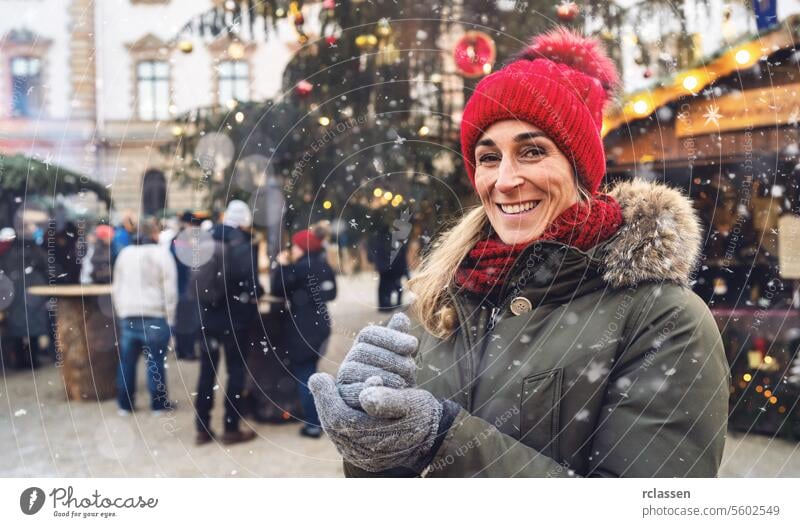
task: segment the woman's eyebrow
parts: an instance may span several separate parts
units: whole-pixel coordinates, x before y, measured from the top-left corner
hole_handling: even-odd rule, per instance
[[[518,143],[537,138],[542,137],[546,137],[546,134],[540,131],[532,132],[527,132],[519,134],[514,137],[514,142]]]
[[[495,146],[495,145],[494,141],[488,138],[480,140],[476,143],[476,147],[479,146],[486,146],[491,147]]]

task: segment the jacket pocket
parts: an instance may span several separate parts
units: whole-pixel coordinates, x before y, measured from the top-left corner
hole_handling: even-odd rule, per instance
[[[523,381],[520,403],[520,441],[524,444],[539,451],[544,455],[556,459],[559,453],[560,411],[559,413],[563,370],[559,368],[536,373],[527,377]]]

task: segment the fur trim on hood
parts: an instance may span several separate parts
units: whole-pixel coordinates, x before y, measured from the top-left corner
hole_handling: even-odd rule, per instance
[[[612,286],[619,288],[633,286],[646,281],[669,281],[688,286],[691,274],[695,269],[701,249],[701,231],[699,219],[690,199],[678,190],[659,183],[634,180],[618,184],[608,192],[618,201],[622,210],[623,224],[618,233],[607,245],[604,256],[604,280]]]

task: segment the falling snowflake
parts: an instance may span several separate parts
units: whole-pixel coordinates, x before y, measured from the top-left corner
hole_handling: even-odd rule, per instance
[[[711,104],[706,107],[707,111],[702,115],[705,119],[705,125],[707,125],[711,122],[713,122],[715,126],[719,126],[719,120],[724,117],[719,113],[719,108],[716,104]]]
[[[787,123],[790,125],[795,126],[800,122],[800,109],[796,105],[791,112],[788,117]]]
[[[575,416],[575,420],[584,422],[589,420],[590,412],[587,408],[582,408]]]
[[[592,383],[596,382],[607,374],[609,370],[605,365],[599,362],[592,360],[587,369],[585,374],[589,382]]]
[[[394,141],[394,143],[398,145],[402,145],[406,142],[406,138],[402,137],[403,136],[398,135]]]

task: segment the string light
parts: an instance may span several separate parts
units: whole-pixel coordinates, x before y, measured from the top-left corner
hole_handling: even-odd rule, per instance
[[[751,60],[751,55],[749,51],[745,49],[740,49],[742,50],[737,51],[735,55],[735,59],[738,64],[743,65],[747,64]]]
[[[639,115],[644,115],[649,112],[650,106],[645,99],[639,99],[633,102],[632,107],[635,113]]]
[[[697,88],[698,84],[697,78],[693,75],[689,75],[684,78],[682,85],[685,89],[689,91],[693,91]]]

